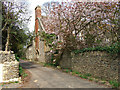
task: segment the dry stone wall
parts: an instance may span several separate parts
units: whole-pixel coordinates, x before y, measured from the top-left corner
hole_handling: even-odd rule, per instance
[[[118,67],[120,67],[119,64],[120,66],[119,62],[119,58],[116,56],[114,55],[113,57],[112,55],[107,53],[108,52],[93,51],[91,52],[87,52],[76,54],[67,52],[66,51],[63,55],[62,59],[60,63],[60,66],[63,68],[67,68],[72,69],[72,70],[81,72],[81,73],[85,74],[89,73],[95,77],[98,77],[102,79],[109,80],[118,80],[119,75],[118,72],[119,71]]]
[[[1,69],[2,73],[1,71],[2,75],[2,80],[0,82],[5,82],[14,81],[18,81],[19,75],[19,63],[15,58],[15,54],[14,56],[13,52],[10,52],[0,51],[0,65],[2,65],[2,69],[1,67],[2,71]]]
[[[10,62],[5,62],[3,68],[3,81],[5,81],[16,78],[19,78],[19,65],[18,61],[12,61]]]

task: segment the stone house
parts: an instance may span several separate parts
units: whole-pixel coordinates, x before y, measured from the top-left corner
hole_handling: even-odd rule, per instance
[[[49,51],[50,51],[49,47],[45,45],[45,41],[43,41],[41,37],[40,36],[40,35],[42,31],[47,32],[44,28],[44,26],[43,26],[41,18],[42,18],[41,13],[41,7],[39,6],[38,5],[35,9],[35,29],[34,34],[35,38],[33,39],[32,44],[27,47],[26,54],[26,58],[29,60],[34,60],[42,62],[45,62],[45,53]]]

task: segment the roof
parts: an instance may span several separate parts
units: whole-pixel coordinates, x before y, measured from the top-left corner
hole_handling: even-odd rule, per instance
[[[37,8],[41,8],[41,6],[37,5],[35,9],[36,11]]]

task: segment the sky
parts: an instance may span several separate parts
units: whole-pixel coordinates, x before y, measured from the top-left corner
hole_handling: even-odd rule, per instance
[[[34,31],[35,21],[35,7],[39,5],[42,6],[42,4],[46,3],[44,2],[57,1],[64,1],[62,0],[27,0],[27,2],[29,5],[30,14],[32,17],[31,16],[31,21],[29,22],[28,27],[30,31]]]
[[[70,0],[7,0],[5,1],[14,2],[12,1],[17,2],[24,2],[28,5],[28,9],[30,13],[29,12],[30,15],[28,16],[31,16],[31,19],[28,24],[29,31],[32,31],[30,32],[34,31],[35,21],[35,10],[36,6],[39,6],[37,5],[41,6],[46,2],[56,1],[61,2],[68,1],[72,1]],[[4,1],[5,0],[0,0],[0,1]]]
[[[64,2],[64,1],[71,1],[71,0],[13,0],[19,2],[20,1],[20,2],[22,1],[28,3],[29,11],[30,12],[30,16],[33,16],[31,17],[31,21],[28,23],[28,27],[30,32],[31,31],[31,32],[34,31],[34,26],[35,26],[35,8],[36,6],[40,5],[41,7],[45,2],[51,2],[51,1],[59,1],[59,2]],[[118,0],[110,0],[110,1],[118,1]],[[8,0],[8,1],[11,1],[11,0]],[[84,0],[81,0],[81,1],[84,1]],[[108,2],[109,0],[107,0]],[[87,1],[85,0],[85,1]],[[76,0],[77,1],[77,0]],[[93,0],[94,1],[94,0]],[[96,0],[95,0],[96,1]],[[98,0],[99,1],[99,0]],[[106,1],[106,0],[105,1]]]

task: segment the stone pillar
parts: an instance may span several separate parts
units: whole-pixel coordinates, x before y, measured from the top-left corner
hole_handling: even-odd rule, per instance
[[[0,51],[0,83],[5,82],[11,82],[20,81],[19,74],[19,63],[15,58],[15,54],[13,54],[13,52]]]
[[[39,23],[37,18],[40,18],[41,16],[41,7],[39,6],[38,5],[35,9],[35,35],[36,33],[35,42],[35,49],[39,51],[39,35],[38,37],[39,32],[38,31],[39,27]]]

